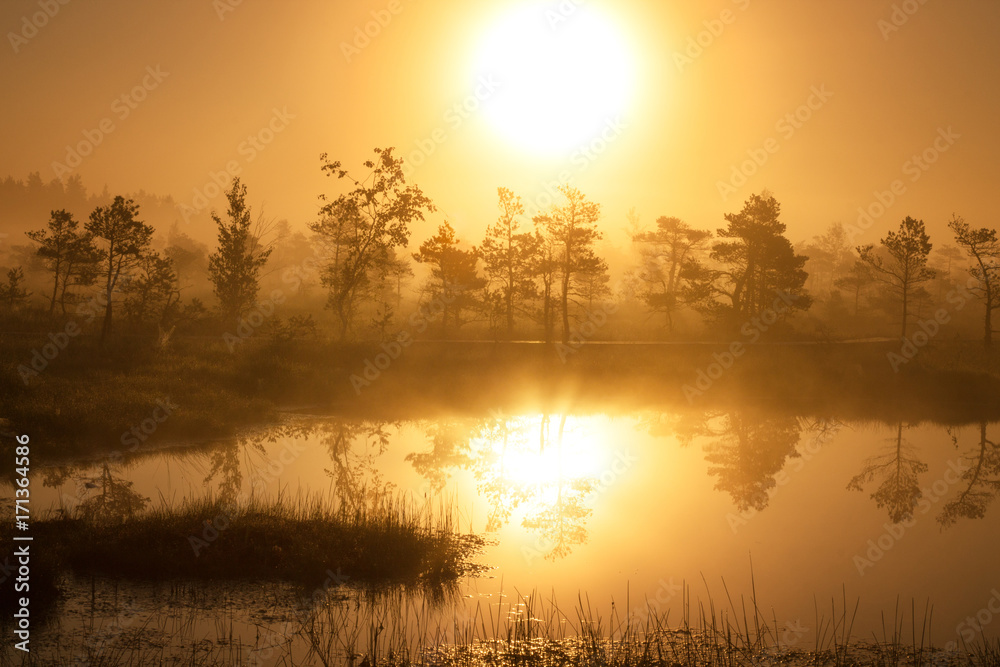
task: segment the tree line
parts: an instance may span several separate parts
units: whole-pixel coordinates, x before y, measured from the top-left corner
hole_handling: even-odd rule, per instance
[[[410,253],[411,227],[437,209],[419,186],[405,182],[402,162],[390,149],[375,149],[375,158],[364,163],[366,174],[356,179],[340,162],[321,155],[323,173],[346,185],[339,195],[322,199],[308,242],[338,339],[343,340],[376,331],[384,337],[399,326],[403,286],[415,276],[411,262],[428,266],[430,278],[420,287],[421,300],[442,303],[439,328],[447,336],[474,322],[498,339],[510,339],[531,327],[547,342],[568,341],[581,321],[608,299],[630,299],[669,336],[675,334],[681,322],[696,316],[717,332],[734,332],[766,310],[779,294],[791,308],[782,317],[811,310],[819,294],[828,318],[868,310],[892,314],[904,339],[916,318],[935,300],[926,287],[942,272],[928,264],[932,246],[923,221],[908,217],[877,243],[853,247],[842,224],[796,248],[787,237],[779,202],[769,191],[751,195],[740,211],[724,215],[726,225],[714,231],[695,228],[675,217],[658,217],[654,229],[643,229],[634,211],[629,215],[634,264],[612,290],[608,263],[599,253],[601,206],[570,185],[560,187],[561,200],[527,221],[521,198],[507,188],[498,188],[497,214],[478,246],[464,243],[447,220]],[[212,309],[195,297],[184,302],[177,270],[196,261],[195,252],[176,244],[159,251],[153,247],[154,227],[142,221],[138,204],[122,196],[95,208],[83,224],[65,209],[53,210],[45,228],[26,232],[49,285],[37,300],[28,292],[23,267],[12,267],[0,289],[0,303],[7,314],[44,311],[50,316],[71,315],[89,293],[102,307],[101,343],[108,341],[120,312],[130,324],[155,325],[162,340],[179,325],[213,320],[225,327],[238,327],[258,305],[262,283],[275,249],[273,224],[250,210],[247,187],[237,177],[226,193],[228,207],[223,215],[212,212],[218,243],[207,259],[206,274],[216,301]],[[942,255],[962,266],[968,274],[965,290],[984,305],[983,341],[992,344],[992,314],[1000,305],[1000,246],[995,229],[974,228],[957,216],[949,224],[956,245]],[[316,331],[311,315],[293,318],[297,331]]]

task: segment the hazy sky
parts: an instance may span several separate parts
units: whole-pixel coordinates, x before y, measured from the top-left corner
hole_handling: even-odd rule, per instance
[[[840,0],[829,2],[793,0],[643,1],[536,3],[405,0],[362,2],[303,0],[180,0],[169,2],[5,0],[0,7],[5,42],[0,51],[0,80],[4,93],[0,172],[22,178],[36,169],[47,182],[69,164],[68,147],[98,145],[75,167],[88,189],[168,194],[184,205],[205,205],[196,195],[230,164],[239,168],[254,205],[301,226],[315,218],[317,194],[338,190],[319,170],[322,151],[356,171],[376,146],[395,146],[404,157],[434,145],[411,175],[440,208],[464,237],[477,243],[496,212],[496,187],[509,186],[531,203],[564,175],[603,207],[605,227],[616,240],[633,205],[648,225],[659,215],[677,215],[695,226],[714,229],[752,193],[768,187],[782,203],[791,239],[802,240],[836,220],[850,223],[898,178],[896,201],[858,242],[874,241],[906,215],[922,218],[938,233],[954,211],[976,225],[996,225],[992,198],[1000,153],[998,67],[1000,63],[1000,4],[994,0]],[[734,168],[755,155],[762,165],[746,164],[747,181],[732,180]],[[523,21],[525,6],[538,8],[535,25]],[[929,150],[926,170],[908,160]],[[221,210],[223,198],[215,195],[207,204]],[[719,183],[733,185],[725,200]]]

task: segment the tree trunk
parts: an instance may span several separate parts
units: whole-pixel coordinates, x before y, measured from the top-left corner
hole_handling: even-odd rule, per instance
[[[346,339],[348,328],[348,319],[347,312],[343,298],[337,300],[336,307],[336,311],[339,321],[339,329],[338,338],[341,343]]]
[[[987,292],[987,298],[985,318],[984,343],[984,346],[988,348],[992,346],[992,312],[990,300],[989,301],[990,294]]]
[[[902,293],[902,331],[901,336],[905,341],[906,336],[908,313],[908,296],[906,287],[904,286]]]
[[[102,348],[104,347],[108,336],[110,334],[112,326],[112,305],[111,290],[109,289],[106,293],[106,300],[105,313],[101,331],[101,334],[99,343]]]
[[[568,294],[570,279],[570,257],[569,242],[567,238],[567,245],[564,257],[564,262],[562,279],[561,310],[563,327],[562,342],[568,344],[569,336]]]
[[[509,341],[513,336],[514,316],[513,312],[514,290],[514,275],[512,253],[512,244],[508,230],[508,251],[507,255],[508,273],[508,281],[506,298],[507,332],[507,337]]]
[[[546,281],[544,289],[543,310],[543,323],[546,343],[551,343],[553,337],[551,308],[551,281]]]
[[[55,274],[54,285],[52,295],[50,302],[50,306],[49,313],[51,316],[53,314],[58,292],[59,280],[59,268],[57,264],[54,272]]]

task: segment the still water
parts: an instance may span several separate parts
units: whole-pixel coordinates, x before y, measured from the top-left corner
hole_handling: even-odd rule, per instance
[[[361,503],[384,494],[401,495],[424,507],[449,507],[461,531],[487,536],[487,548],[475,558],[488,569],[461,582],[458,596],[426,613],[466,619],[505,600],[510,606],[531,593],[569,608],[584,604],[610,618],[628,615],[640,621],[652,611],[674,624],[708,606],[737,610],[753,597],[786,645],[812,645],[819,626],[858,604],[852,635],[870,640],[902,613],[909,634],[911,606],[918,626],[932,605],[935,645],[1000,635],[1000,569],[997,557],[1000,510],[992,505],[1000,489],[1000,450],[996,424],[863,423],[772,415],[759,410],[727,413],[527,414],[401,422],[358,421],[327,416],[290,415],[282,427],[248,434],[236,441],[150,451],[125,463],[93,462],[48,471],[48,486],[36,488],[35,505],[58,513],[98,492],[107,474],[127,482],[154,507],[203,496],[283,498],[322,497],[333,503]],[[213,642],[215,633],[245,633],[244,645],[261,647],[262,635],[285,643],[295,595],[281,587],[108,583],[97,596],[88,582],[73,582],[52,626],[37,637],[39,647],[59,636],[71,643],[100,628],[142,626],[145,635],[183,655],[194,641]],[[430,603],[410,599],[398,604],[426,607]]]

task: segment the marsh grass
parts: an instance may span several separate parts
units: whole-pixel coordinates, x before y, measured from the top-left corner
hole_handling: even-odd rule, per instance
[[[711,595],[692,606],[690,588],[684,585],[681,623],[673,625],[650,604],[641,616],[620,614],[614,604],[606,616],[594,608],[582,592],[567,611],[555,599],[517,593],[509,603],[477,605],[470,615],[431,622],[423,609],[388,612],[383,608],[352,616],[344,613],[343,608],[326,608],[314,624],[302,629],[311,647],[302,664],[404,665],[544,667],[559,665],[614,667],[741,667],[755,665],[809,665],[894,667],[936,665],[991,666],[1000,658],[1000,644],[983,642],[960,653],[935,650],[930,643],[930,607],[920,621],[910,617],[910,638],[904,638],[904,617],[897,606],[891,632],[882,639],[860,640],[851,635],[860,599],[850,606],[845,592],[841,600],[830,600],[830,616],[817,614],[813,646],[783,644],[776,618],[766,619],[753,593],[750,598],[733,599],[727,592],[724,603],[717,605]]]
[[[356,593],[327,599],[303,608],[279,638],[262,629],[245,642],[235,633],[231,616],[219,614],[209,643],[193,619],[171,647],[147,639],[149,619],[125,632],[94,632],[101,638],[83,648],[58,647],[53,654],[62,659],[85,654],[85,664],[113,667],[128,665],[310,665],[480,667],[546,667],[558,665],[612,667],[741,667],[755,665],[783,666],[878,667],[992,667],[1000,663],[1000,642],[985,640],[956,653],[936,650],[930,641],[931,609],[911,604],[908,613],[898,605],[878,636],[865,640],[852,635],[860,600],[851,601],[845,592],[830,601],[828,613],[817,603],[813,637],[785,643],[774,615],[768,620],[754,590],[749,596],[732,597],[722,581],[724,595],[717,600],[707,589],[703,599],[693,600],[690,586],[682,586],[681,616],[674,625],[655,603],[633,608],[629,598],[599,610],[582,591],[568,608],[551,596],[505,592],[501,581],[499,593],[475,604],[444,606],[425,596],[408,594],[400,589],[374,598]],[[22,662],[7,652],[0,665],[54,664],[30,657]]]
[[[341,571],[348,581],[370,584],[409,585],[418,582],[441,583],[461,576],[468,564],[468,556],[482,544],[480,537],[456,535],[450,513],[433,518],[406,501],[384,497],[364,507],[335,506],[318,498],[301,497],[290,501],[280,496],[272,501],[254,497],[233,503],[210,497],[183,503],[176,508],[163,505],[120,520],[99,517],[58,519],[34,524],[33,529],[40,539],[59,545],[59,561],[78,575],[116,576],[140,579],[284,580],[311,586],[327,577],[326,570]]]
[[[343,586],[374,591],[395,588],[419,590],[441,599],[460,576],[478,570],[472,560],[484,544],[479,536],[457,534],[449,507],[443,506],[436,512],[418,508],[408,501],[386,497],[376,499],[362,507],[348,507],[313,498],[263,500],[255,497],[232,503],[209,497],[172,507],[165,505],[119,517],[75,514],[32,522],[33,543],[46,545],[32,561],[32,610],[43,619],[59,598],[57,585],[61,573],[70,572],[79,578],[96,577],[157,582],[179,580],[250,582],[286,581],[300,586],[306,599],[315,591]],[[14,606],[12,587],[4,587],[2,603],[5,621]],[[11,545],[9,528],[0,537]]]

